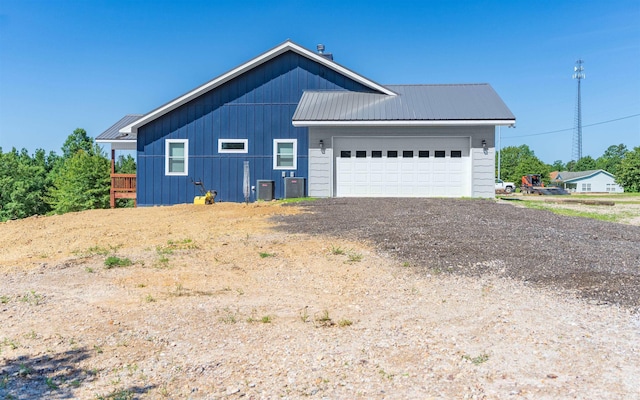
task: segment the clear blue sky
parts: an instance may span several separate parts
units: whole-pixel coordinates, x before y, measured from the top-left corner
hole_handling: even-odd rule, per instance
[[[344,1],[181,1],[1,0],[0,5],[0,147],[6,152],[13,147],[27,149],[31,154],[38,148],[59,152],[64,140],[75,128],[82,127],[94,138],[127,113],[146,113],[288,39],[312,50],[322,42],[337,62],[381,84],[424,83],[490,83],[517,117],[517,129],[501,128],[503,146],[528,144],[544,162],[570,161],[577,85],[571,77],[576,59],[583,58],[586,76],[582,83],[583,154],[597,158],[612,144],[624,143],[629,149],[640,144],[640,1],[596,0],[572,1]],[[552,134],[537,134],[566,129]],[[628,117],[615,122],[598,123]]]

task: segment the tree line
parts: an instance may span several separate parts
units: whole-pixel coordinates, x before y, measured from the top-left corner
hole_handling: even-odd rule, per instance
[[[14,148],[5,153],[0,146],[0,221],[24,218],[35,215],[59,214],[90,209],[106,208],[110,207],[110,160],[84,129],[78,128],[63,143],[61,156],[52,151],[47,154],[43,149],[38,149],[31,156],[25,148],[19,151]],[[135,173],[135,159],[128,155],[118,157],[115,167],[118,173]],[[128,205],[128,200],[119,199],[121,207]]]
[[[560,160],[555,161],[551,164],[547,164],[538,159],[528,145],[504,147],[500,152],[500,171],[498,171],[498,153],[496,153],[496,175],[504,181],[514,182],[518,185],[523,175],[534,174],[541,175],[545,183],[549,183],[549,174],[554,171],[570,171],[575,172],[602,169],[614,175],[616,183],[623,187],[626,192],[640,192],[640,146],[630,150],[623,144],[609,146],[602,156],[595,159],[590,156],[583,157],[578,160],[572,160],[565,164]]]

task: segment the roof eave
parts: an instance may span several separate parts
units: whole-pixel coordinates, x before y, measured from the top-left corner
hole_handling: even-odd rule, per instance
[[[385,94],[395,96],[396,93],[383,86],[364,77],[338,64],[337,63],[287,40],[287,41],[216,78],[150,112],[140,119],[122,128],[119,132],[125,134],[137,133],[138,128],[183,105],[195,98],[227,82],[260,65],[290,50],[311,59],[364,85]]]
[[[296,120],[292,121],[294,127],[330,126],[451,126],[455,125],[458,126],[462,125],[467,126],[515,126],[515,119],[500,119],[496,120],[368,120],[346,121],[308,121]]]

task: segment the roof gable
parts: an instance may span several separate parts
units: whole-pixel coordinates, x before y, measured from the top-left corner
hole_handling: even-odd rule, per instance
[[[556,179],[559,181],[568,182],[576,180],[580,180],[589,178],[597,175],[602,173],[611,177],[612,178],[616,178],[612,174],[604,170],[600,169],[598,170],[578,171],[574,172],[568,171],[563,171],[559,172]]]
[[[350,70],[321,55],[308,50],[288,40],[278,46],[229,71],[169,102],[148,113],[141,118],[118,130],[120,134],[137,134],[138,128],[158,118],[200,96],[214,89],[256,67],[284,53],[291,51],[329,68],[375,91],[385,95],[392,96],[397,95],[393,91]]]

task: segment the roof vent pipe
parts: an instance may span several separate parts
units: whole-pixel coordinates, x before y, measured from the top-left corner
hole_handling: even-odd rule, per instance
[[[324,44],[318,44],[317,47],[318,54],[323,57],[329,60],[333,60],[333,55],[330,53],[325,53],[325,48]]]

